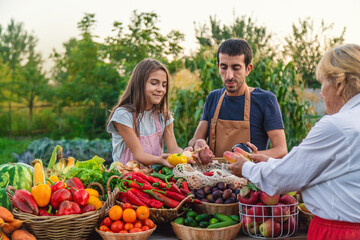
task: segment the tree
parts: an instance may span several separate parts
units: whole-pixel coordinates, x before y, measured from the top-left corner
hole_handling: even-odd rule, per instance
[[[299,19],[299,25],[293,24],[292,27],[292,34],[285,38],[286,44],[283,51],[284,56],[292,59],[295,65],[296,72],[303,80],[306,87],[316,88],[320,87],[320,83],[316,79],[315,72],[317,63],[319,62],[325,51],[334,46],[343,43],[346,28],[344,28],[340,35],[336,37],[328,37],[335,24],[326,25],[323,20],[319,29],[314,29],[314,23],[309,17],[304,20]]]
[[[16,80],[18,77],[20,68],[22,67],[29,55],[29,50],[32,46],[36,45],[36,38],[31,34],[27,33],[24,29],[23,23],[16,23],[12,18],[5,32],[0,31],[0,55],[5,63],[7,63],[12,72],[11,76],[11,80],[6,87],[9,91],[8,104],[9,102],[9,127],[10,135],[12,132],[12,101],[18,101],[18,99],[15,91],[16,85]]]

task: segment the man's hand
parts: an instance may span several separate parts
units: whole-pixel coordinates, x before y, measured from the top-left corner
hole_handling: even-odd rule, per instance
[[[249,158],[253,160],[253,162],[257,163],[262,162],[267,162],[267,161],[269,157],[263,154],[249,154]]]
[[[242,168],[245,162],[250,161],[245,158],[245,157],[238,155],[234,154],[234,158],[236,161],[236,162],[229,165],[229,169],[231,173],[239,177],[242,177]]]
[[[253,154],[257,154],[258,152],[258,148],[253,144],[249,142],[246,142],[246,145],[252,150]]]

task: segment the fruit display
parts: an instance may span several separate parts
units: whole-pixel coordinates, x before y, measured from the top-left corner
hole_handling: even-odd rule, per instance
[[[240,189],[234,184],[227,184],[223,182],[219,182],[214,186],[212,187],[208,186],[202,187],[204,188],[196,189],[192,190],[192,193],[195,195],[196,199],[197,199],[203,202],[210,203],[225,204],[236,203],[238,200],[236,196],[240,191]],[[207,173],[203,173],[206,175],[207,174],[211,174],[211,172]]]
[[[123,207],[116,205],[110,208],[108,215],[103,219],[101,221],[100,225],[98,226],[98,230],[103,232],[124,235],[131,233],[135,233],[144,232],[155,228],[156,226],[154,222],[149,218],[150,213],[148,208],[145,206],[140,206],[135,210],[131,204],[124,204]]]
[[[288,194],[271,196],[255,187],[250,181],[249,184],[241,189],[238,198],[240,206],[240,215],[243,222],[243,231],[248,235],[256,237],[272,237],[270,238],[279,237],[287,237],[292,235],[297,231],[298,213],[298,202],[294,197]]]

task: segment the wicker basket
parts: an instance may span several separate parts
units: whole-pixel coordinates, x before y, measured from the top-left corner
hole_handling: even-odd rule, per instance
[[[239,232],[241,228],[242,222],[238,224],[222,228],[212,229],[197,228],[185,226],[174,222],[171,222],[172,227],[177,237],[178,238],[184,240],[219,240],[219,239],[223,240],[227,240],[234,239],[237,235]]]
[[[151,234],[155,231],[156,227],[155,225],[155,227],[146,231],[134,233],[112,233],[101,231],[97,228],[96,227],[96,232],[105,240],[145,240],[149,238]]]
[[[108,200],[103,207],[96,211],[88,212],[83,214],[79,214],[60,216],[38,216],[22,212],[14,208],[13,213],[16,218],[23,221],[25,226],[31,233],[35,235],[38,240],[57,240],[70,239],[75,240],[86,239],[91,233],[94,229],[99,219],[104,216],[106,207],[108,203]],[[14,187],[10,186],[7,189],[7,194],[11,202],[12,200],[13,192],[17,191]]]
[[[193,209],[197,212],[200,213],[204,213],[213,215],[216,213],[221,213],[227,215],[238,215],[239,213],[239,205],[238,203],[226,204],[222,204],[208,203],[204,202],[201,204],[194,205]]]
[[[150,219],[151,219],[156,223],[165,223],[173,220],[183,215],[186,211],[186,209],[182,210],[182,206],[186,203],[186,201],[192,197],[194,197],[193,195],[189,195],[183,200],[180,203],[176,208],[164,209],[149,208],[150,214]],[[108,196],[112,195],[111,200],[112,198],[114,202],[111,204],[122,206],[123,203],[119,202],[121,201],[117,201],[117,196],[119,192],[119,188],[115,188],[113,192],[111,193],[110,185],[110,181],[114,178],[119,178],[121,177],[115,175],[110,177],[107,184]],[[135,210],[138,206],[134,206]]]
[[[299,214],[299,229],[302,231],[307,231],[309,227],[310,223],[312,220],[314,216],[312,213],[304,211],[298,206]]]

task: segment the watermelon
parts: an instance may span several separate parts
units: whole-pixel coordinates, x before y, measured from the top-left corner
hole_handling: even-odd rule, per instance
[[[6,188],[0,188],[0,206],[4,207],[11,211],[12,209],[12,204],[9,199],[6,193]]]
[[[17,189],[22,189],[26,190],[30,192],[31,191],[32,183],[32,171],[30,166],[26,164],[20,163],[8,163],[0,165],[0,188],[6,188],[7,184],[13,186]]]

